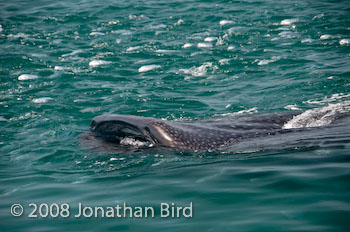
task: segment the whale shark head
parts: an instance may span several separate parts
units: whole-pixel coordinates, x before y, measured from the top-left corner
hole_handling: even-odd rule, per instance
[[[142,148],[148,148],[158,146],[173,147],[173,140],[170,134],[164,130],[164,125],[162,125],[161,120],[157,120],[153,118],[142,117],[126,115],[112,114],[106,114],[95,117],[91,122],[90,127],[90,131],[95,138],[108,142],[113,143],[115,147],[119,145],[126,147],[128,146]]]

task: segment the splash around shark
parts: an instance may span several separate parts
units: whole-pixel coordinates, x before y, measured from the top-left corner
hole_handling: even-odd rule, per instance
[[[331,125],[341,128],[349,124],[349,119],[350,109],[350,102],[344,102],[302,112],[290,112],[254,115],[249,115],[234,117],[215,118],[206,120],[170,121],[147,117],[117,114],[106,114],[98,116],[92,119],[90,126],[90,131],[84,133],[79,136],[81,146],[88,149],[96,152],[109,153],[133,153],[138,151],[166,149],[172,149],[180,151],[208,151],[224,149],[246,141],[260,141],[269,138],[281,138],[282,135],[289,134],[295,134],[285,139],[287,141],[293,140],[298,141],[301,136],[307,137],[311,139],[327,132],[328,131],[314,130],[308,134],[304,132],[314,128],[318,128]],[[337,134],[344,134],[340,130]]]

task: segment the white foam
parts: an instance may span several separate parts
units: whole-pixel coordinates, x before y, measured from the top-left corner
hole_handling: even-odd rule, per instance
[[[92,32],[88,35],[93,36],[100,36],[105,35],[105,33],[93,31],[94,32]]]
[[[124,35],[125,36],[134,34],[133,33],[133,32],[129,30],[121,29],[120,30],[116,30],[111,32],[111,33],[116,34]]]
[[[226,59],[228,58],[219,60],[219,64],[221,65],[225,65],[230,63],[228,62],[232,59]]]
[[[159,29],[163,29],[167,27],[165,24],[160,24],[156,25],[151,25],[149,28],[154,30]]]
[[[258,64],[259,66],[266,65],[274,61],[272,60],[267,60],[265,59],[258,62]]]
[[[235,46],[230,45],[227,49],[228,51],[232,51],[235,50]]]
[[[111,63],[110,61],[98,60],[93,60],[89,62],[89,66],[92,67],[97,67],[102,65],[106,65]]]
[[[8,38],[13,39],[22,38],[26,38],[30,35],[28,35],[24,33],[19,33],[15,34],[10,34],[9,33]]]
[[[206,42],[212,42],[217,40],[217,37],[207,37],[203,40]]]
[[[144,64],[149,62],[149,60],[147,59],[140,59],[142,60],[137,60],[133,63],[138,64]]]
[[[80,112],[85,113],[90,112],[88,113],[94,112],[92,113],[96,112],[101,111],[101,107],[87,107],[89,108],[85,108],[81,110],[80,111]]]
[[[288,31],[291,29],[288,27],[281,27],[276,30],[283,31]]]
[[[141,66],[138,70],[138,72],[147,72],[152,70],[161,68],[161,66],[159,65],[143,65],[145,66]]]
[[[3,30],[2,25],[0,25],[0,34]]]
[[[70,53],[64,54],[63,53],[62,57],[73,56],[79,53],[83,52],[83,50],[78,49],[80,50],[75,50]]]
[[[331,38],[334,36],[327,34],[323,35],[321,35],[320,38],[322,40],[326,40]]]
[[[312,20],[319,19],[324,17],[324,14],[322,13],[320,14],[319,14],[313,17]]]
[[[136,15],[129,15],[128,17],[130,20],[137,19],[138,16]]]
[[[182,47],[183,48],[189,48],[193,46],[193,45],[189,43],[185,43]]]
[[[211,34],[207,31],[203,32],[195,33],[188,37],[189,39],[200,40],[204,38],[202,37],[206,37],[210,35]]]
[[[350,96],[350,94],[338,93],[336,94],[334,94],[330,97],[325,96],[327,97],[325,97],[321,100],[310,100],[304,101],[304,103],[313,104],[323,104],[332,102],[337,101],[341,99],[345,100],[349,100]]]
[[[54,70],[59,71],[67,70],[69,68],[61,66],[56,66],[55,65]]]
[[[162,49],[158,49],[156,50],[155,51],[155,52],[160,53],[167,54],[177,52],[174,50],[170,50]]]
[[[339,42],[340,45],[350,45],[350,39],[341,39]]]
[[[229,24],[234,24],[234,21],[230,20],[222,20],[219,22],[220,26],[223,26]]]
[[[126,49],[126,52],[132,52],[138,50],[142,48],[141,46],[133,46],[135,47],[130,47]]]
[[[306,38],[302,40],[301,39],[301,43],[312,43],[313,41],[314,40],[310,38]]]
[[[112,20],[114,21],[110,21],[109,20],[108,25],[115,25],[120,23],[120,21],[118,20]]]
[[[192,75],[193,76],[198,77],[206,75],[209,68],[212,68],[213,66],[212,62],[206,62],[201,65],[202,66],[197,67],[193,67],[189,69],[180,69],[179,71],[183,72],[183,73]]]
[[[225,43],[222,37],[219,37],[217,40],[217,41],[215,45],[218,46],[223,45]]]
[[[199,48],[211,48],[213,45],[209,43],[198,43],[197,46]]]
[[[292,104],[294,105],[288,105],[284,107],[285,109],[292,110],[300,110],[302,109],[298,108],[296,104]]]
[[[242,110],[237,112],[230,113],[218,114],[221,116],[232,116],[246,114],[250,114],[258,112],[257,107],[254,107],[246,110]]]
[[[324,107],[308,110],[299,115],[295,116],[282,127],[285,129],[301,128],[308,127],[314,127],[325,126],[330,124],[336,120],[339,116],[343,114],[350,113],[350,101],[345,101],[345,102],[333,104],[329,104],[329,105]]]
[[[203,51],[196,51],[198,52],[194,52],[190,54],[191,57],[195,56],[206,53]]]
[[[266,65],[270,63],[275,62],[279,60],[279,57],[273,57],[270,59],[264,59],[259,61],[258,64],[259,66]]]
[[[141,141],[133,138],[126,137],[124,138],[120,141],[121,146],[122,145],[129,146],[139,147],[143,147],[148,146],[146,147],[151,147],[154,145],[149,143],[151,142],[146,141],[148,142]]]
[[[115,158],[113,157],[109,159],[111,160],[109,161],[122,161],[126,159],[123,157],[119,158]]]
[[[242,114],[246,114],[249,113],[247,114],[256,113],[258,111],[257,108],[258,107],[255,107],[245,110],[238,111],[236,114],[238,115]]]
[[[42,98],[37,98],[32,100],[33,103],[45,103],[51,100],[53,100],[53,98],[49,97],[40,97]]]
[[[174,26],[178,26],[185,23],[184,20],[180,19],[174,24]]]
[[[18,79],[19,80],[24,81],[22,80],[27,80],[38,79],[39,77],[40,76],[29,74],[23,74],[19,76]]]
[[[289,38],[287,39],[296,38],[300,35],[296,32],[288,31],[283,31],[278,34],[278,35],[283,38]]]
[[[229,35],[238,34],[245,30],[248,30],[244,27],[240,26],[236,26],[229,28],[227,31],[228,35],[227,36]]]
[[[300,21],[296,18],[292,18],[294,19],[285,19],[280,22],[281,25],[290,25],[294,23]]]
[[[35,53],[31,54],[32,57],[36,57],[41,58],[47,57],[47,55],[42,53]]]
[[[148,19],[148,17],[142,14],[138,16],[136,15],[130,15],[127,17],[131,20],[135,20],[136,19],[137,20]]]

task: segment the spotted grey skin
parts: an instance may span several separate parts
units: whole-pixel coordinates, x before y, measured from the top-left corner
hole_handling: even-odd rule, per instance
[[[125,138],[131,138],[141,142],[146,145],[136,146],[139,149],[143,149],[159,147],[166,148],[172,148],[180,150],[215,150],[235,143],[247,138],[252,138],[286,132],[281,128],[285,122],[293,116],[289,115],[272,115],[255,117],[237,118],[231,121],[210,120],[194,122],[180,122],[161,120],[153,118],[126,115],[112,114],[106,114],[95,117],[91,123],[90,132],[86,134],[82,137],[86,144],[99,148],[104,147],[104,150],[114,150],[122,147],[136,149],[132,145],[126,146],[123,142]]]

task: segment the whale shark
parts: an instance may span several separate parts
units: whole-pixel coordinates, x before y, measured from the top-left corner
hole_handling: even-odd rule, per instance
[[[350,123],[350,101],[343,102],[304,111],[295,111],[289,112],[260,114],[238,115],[230,117],[221,117],[202,120],[182,120],[172,121],[148,117],[118,114],[105,114],[94,117],[91,122],[89,131],[78,136],[82,147],[101,153],[131,153],[155,150],[170,149],[178,151],[215,151],[229,149],[245,144],[249,149],[259,143],[263,147],[270,147],[277,143],[282,143],[294,149],[301,146],[315,145],[314,138],[322,137],[332,137],[335,133],[340,138],[348,140],[349,136],[348,130]],[[316,146],[323,146],[321,143]]]
[[[83,146],[92,150],[110,153],[119,152],[131,152],[136,150],[155,149],[173,149],[187,151],[214,150],[222,148],[238,142],[248,138],[256,138],[262,136],[270,136],[291,131],[291,129],[282,129],[283,125],[292,118],[294,114],[275,114],[244,117],[239,117],[232,120],[212,119],[208,120],[188,121],[170,121],[147,117],[117,114],[105,114],[93,118],[90,125],[90,131],[80,135],[80,141]]]

